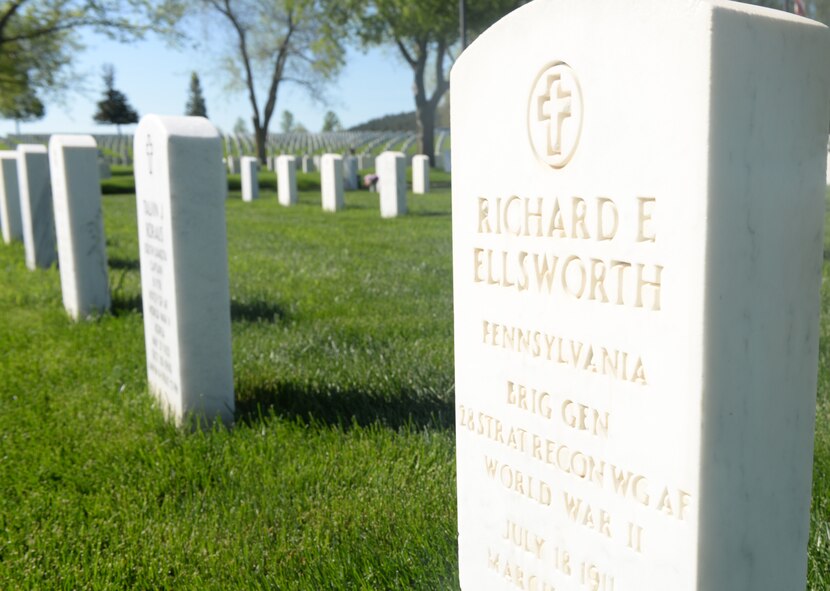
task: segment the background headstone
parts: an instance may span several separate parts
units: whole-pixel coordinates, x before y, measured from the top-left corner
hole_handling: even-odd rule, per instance
[[[344,202],[343,159],[340,155],[334,154],[323,154],[321,161],[321,180],[322,208],[326,211],[335,212],[344,209]]]
[[[358,172],[357,157],[349,155],[344,157],[343,158],[343,169],[344,189],[349,191],[358,190]]]
[[[429,174],[430,170],[429,157],[425,155],[415,155],[412,160],[412,177],[413,193],[418,194],[428,193],[430,189],[430,185]]]
[[[179,422],[189,413],[231,421],[234,411],[233,377],[231,353],[230,307],[225,206],[226,191],[225,178],[219,165],[222,155],[221,137],[208,120],[200,117],[167,117],[148,115],[141,119],[135,134],[135,168],[146,348],[149,385],[167,414]]]
[[[797,590],[805,588],[816,392],[830,72],[818,58],[829,54],[828,29],[804,18],[738,3],[683,0],[540,0],[523,6],[486,31],[457,60],[452,71],[454,331],[460,582],[464,591],[531,589],[619,591]]]
[[[446,150],[436,157],[439,159],[441,169],[446,172],[451,172],[452,168],[451,165],[452,161],[451,156],[451,150]]]
[[[244,156],[241,160],[241,178],[242,200],[246,202],[252,201],[258,198],[259,194],[258,177],[258,162],[256,157]]]
[[[104,159],[102,157],[98,157],[98,173],[100,179],[107,179],[112,177],[111,170],[109,163]]]
[[[296,205],[298,201],[298,197],[296,177],[296,167],[295,156],[291,155],[282,155],[277,157],[276,163],[277,175],[278,201],[281,205],[286,206]]]
[[[407,213],[406,186],[406,159],[404,153],[387,151],[379,155],[375,162],[378,168],[381,217],[386,218],[396,217]]]
[[[17,148],[17,167],[24,246],[27,267],[32,270],[39,268],[49,268],[57,259],[54,222],[47,150],[45,146],[37,144],[19,144]]]
[[[227,168],[229,174],[240,174],[239,158],[230,155],[226,157]]]
[[[17,170],[17,151],[3,150],[0,154],[0,228],[4,242],[8,244],[15,240],[21,240],[23,236]]]
[[[312,171],[316,170],[312,157],[308,155],[304,155],[302,158],[302,172],[305,173],[314,172]]]
[[[52,192],[63,303],[70,316],[76,320],[84,318],[93,313],[107,311],[110,306],[106,249],[101,202],[101,188],[98,173],[99,162],[96,143],[92,135],[51,135],[49,142],[49,159],[52,183]]]

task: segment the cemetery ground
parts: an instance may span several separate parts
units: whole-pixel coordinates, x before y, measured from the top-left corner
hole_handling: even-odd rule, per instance
[[[440,188],[425,196],[409,195],[410,214],[381,221],[376,193],[346,192],[346,211],[329,215],[320,210],[319,175],[300,175],[300,205],[280,208],[272,183],[262,188],[259,201],[244,204],[235,190],[227,204],[234,372],[238,413],[234,428],[182,429],[167,423],[147,392],[134,195],[105,194],[104,207],[113,312],[91,322],[72,324],[63,310],[57,270],[31,272],[25,269],[22,244],[0,245],[0,584],[0,588],[279,589],[457,589],[450,202],[448,189]],[[830,226],[826,236],[808,589],[820,591],[830,586]],[[130,186],[126,169],[115,173],[111,184]]]

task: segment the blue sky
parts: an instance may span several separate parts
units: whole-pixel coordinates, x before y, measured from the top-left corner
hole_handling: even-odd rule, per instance
[[[223,130],[230,131],[239,116],[250,122],[251,110],[246,94],[226,94],[221,74],[216,72],[208,55],[195,49],[176,49],[157,39],[121,44],[90,33],[82,36],[87,48],[77,55],[74,67],[80,76],[77,84],[82,90],[67,94],[61,103],[46,101],[47,115],[42,121],[21,124],[21,133],[115,133],[115,127],[95,124],[92,119],[96,103],[102,96],[101,66],[106,63],[114,64],[116,76],[115,86],[124,93],[139,115],[151,113],[170,115],[184,114],[191,72],[195,70],[200,75],[210,120]],[[287,85],[281,86],[276,109],[270,128],[272,132],[278,131],[280,116],[283,110],[289,110],[310,131],[319,131],[326,110],[333,110],[346,127],[386,114],[414,110],[411,69],[396,54],[393,48],[381,48],[366,53],[349,49],[347,64],[338,78],[330,84],[327,90],[329,105],[315,104],[302,89]],[[0,135],[14,134],[15,122],[2,120],[0,124]],[[125,126],[122,131],[130,134],[134,126]]]

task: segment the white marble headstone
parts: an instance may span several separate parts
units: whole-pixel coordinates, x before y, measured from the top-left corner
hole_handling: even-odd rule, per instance
[[[250,202],[259,198],[258,171],[258,160],[254,157],[246,156],[241,158],[241,180],[242,200],[246,202]]]
[[[291,155],[279,155],[276,160],[277,176],[278,198],[280,204],[284,206],[296,205],[298,201],[298,197],[296,175],[296,167],[295,156]]]
[[[76,320],[108,310],[110,305],[106,248],[103,222],[101,189],[98,171],[97,144],[91,135],[51,135],[49,142],[49,157],[52,185],[52,193],[63,303],[70,316]]]
[[[149,388],[158,398],[167,414],[179,422],[188,414],[231,421],[234,411],[234,397],[231,355],[230,307],[225,209],[226,190],[225,177],[221,168],[222,144],[220,135],[207,119],[199,117],[170,117],[147,115],[141,119],[135,134],[135,166],[142,290]]]
[[[303,155],[302,158],[302,172],[307,173],[312,172],[316,170],[312,156],[307,155]]]
[[[429,157],[425,155],[415,155],[412,160],[412,177],[413,193],[418,194],[424,194],[429,192],[430,188],[430,183],[429,174],[430,170]]]
[[[38,144],[22,144],[17,146],[17,168],[24,247],[27,267],[32,270],[39,268],[49,268],[57,259],[54,220],[47,148]]]
[[[443,171],[447,172],[451,172],[452,168],[451,150],[447,150],[436,156],[440,163],[440,167]]]
[[[111,168],[108,162],[104,159],[99,157],[98,160],[98,171],[100,179],[108,179],[112,177]]]
[[[336,212],[344,208],[343,158],[339,155],[335,154],[323,154],[321,161],[321,183],[322,207],[324,211]]]
[[[379,155],[375,161],[378,168],[381,217],[386,218],[396,217],[407,213],[406,182],[406,159],[404,153],[388,151]]]
[[[343,157],[343,171],[344,189],[348,191],[358,190],[358,174],[357,157],[350,155]]]
[[[21,240],[23,236],[17,170],[17,151],[3,150],[0,154],[0,228],[4,242],[8,244],[15,240]]]
[[[738,3],[694,0],[537,0],[516,10],[485,32],[457,59],[452,71],[454,329],[460,582],[463,590],[650,591],[777,591],[805,589],[818,349],[830,71],[816,56],[830,55],[828,29],[804,18]]]

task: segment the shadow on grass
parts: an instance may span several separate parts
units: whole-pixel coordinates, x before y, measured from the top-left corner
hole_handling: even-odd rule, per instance
[[[277,323],[282,321],[287,317],[287,313],[283,307],[270,302],[258,301],[243,302],[231,301],[231,321]],[[126,296],[117,292],[112,294],[111,305],[111,311],[113,315],[118,316],[135,312],[143,313],[142,300],[141,295]]]
[[[407,213],[414,217],[450,217],[452,213],[445,211],[439,211],[417,210],[415,211],[411,210]]]
[[[248,424],[258,421],[261,417],[271,412],[281,417],[299,421],[305,424],[316,424],[335,425],[347,430],[354,425],[365,426],[379,424],[395,429],[405,426],[436,429],[452,429],[454,424],[454,411],[452,399],[445,399],[404,390],[394,395],[378,395],[350,389],[333,391],[305,385],[284,383],[275,385],[259,387],[245,394],[245,399],[236,401],[236,421]]]
[[[123,270],[136,271],[140,269],[140,265],[139,260],[135,259],[109,258],[108,262],[110,269],[115,270]]]
[[[116,291],[111,297],[111,313],[116,317],[134,313],[143,313],[141,294],[127,296]]]
[[[350,210],[354,209],[355,210],[379,210],[379,203],[372,203],[354,202],[356,203],[350,202],[346,204],[346,208]]]

